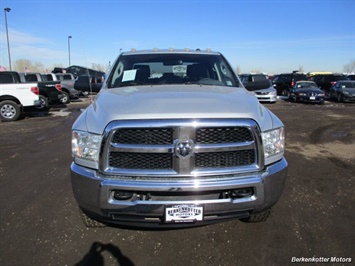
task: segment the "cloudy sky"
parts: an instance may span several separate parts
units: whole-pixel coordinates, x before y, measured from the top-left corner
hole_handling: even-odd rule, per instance
[[[7,17],[10,44],[11,60],[26,59],[42,63],[46,66],[60,65],[65,67],[69,65],[68,36],[72,36],[70,43],[71,64],[91,67],[93,63],[107,65],[115,60],[121,50],[162,48],[210,48],[225,55],[234,68],[239,68],[242,72],[259,71],[270,73],[287,72],[301,68],[306,72],[315,71],[324,71],[343,72],[344,66],[355,60],[355,0],[349,0],[207,0],[203,1],[197,0],[182,1],[176,0],[132,0],[128,1],[110,0],[61,0],[2,0],[0,4],[1,8],[0,27],[0,65],[9,66],[4,11],[5,6],[12,9],[6,13]]]

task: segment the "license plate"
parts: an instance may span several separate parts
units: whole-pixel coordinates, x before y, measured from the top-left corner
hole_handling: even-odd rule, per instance
[[[310,100],[315,100],[317,98],[314,96],[310,96]]]
[[[167,207],[166,206],[165,213],[165,221],[171,223],[186,223],[198,221],[202,221],[203,219],[203,208],[202,206],[190,205],[175,205]]]

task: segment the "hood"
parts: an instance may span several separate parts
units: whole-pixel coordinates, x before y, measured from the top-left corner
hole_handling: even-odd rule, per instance
[[[309,93],[318,93],[316,94],[320,93],[324,93],[325,92],[320,89],[315,87],[311,87],[309,88],[296,89],[296,92]]]
[[[355,95],[355,88],[342,88],[341,91],[350,93],[351,95]]]
[[[242,88],[215,86],[191,85],[160,85],[158,86],[147,86],[125,87],[110,89],[103,89],[97,96],[94,102],[85,110],[84,114],[86,122],[86,130],[93,133],[101,134],[109,122],[116,120],[159,119],[222,118],[249,118],[255,120],[263,131],[273,127],[274,116],[264,107],[260,104],[254,94]]]

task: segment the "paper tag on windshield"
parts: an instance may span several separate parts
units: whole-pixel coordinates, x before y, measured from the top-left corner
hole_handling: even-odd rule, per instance
[[[137,69],[132,69],[134,70],[128,70],[124,71],[122,79],[122,82],[130,81],[134,81],[136,76]]]

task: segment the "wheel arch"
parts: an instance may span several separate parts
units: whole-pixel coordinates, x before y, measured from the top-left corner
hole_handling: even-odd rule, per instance
[[[69,94],[70,96],[70,92],[68,88],[64,87],[62,87],[62,91],[63,91]]]
[[[14,102],[18,104],[19,105],[21,105],[21,103],[16,97],[9,95],[4,95],[0,96],[0,102],[7,100],[13,101]]]

